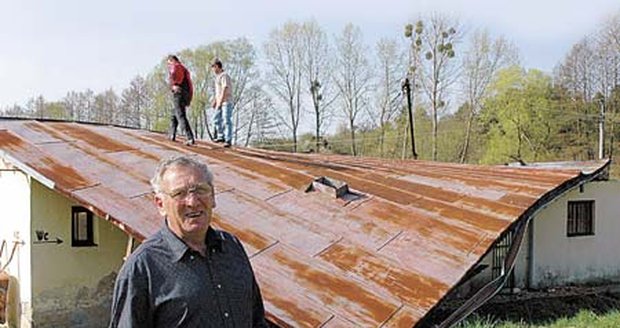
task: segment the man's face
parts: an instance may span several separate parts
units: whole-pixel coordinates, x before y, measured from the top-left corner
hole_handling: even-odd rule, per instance
[[[162,191],[155,196],[155,203],[161,215],[167,218],[170,229],[178,236],[182,239],[187,236],[205,236],[211,221],[212,215],[212,210],[215,206],[214,192],[207,182],[200,170],[190,166],[180,166],[179,165],[168,168],[162,178],[160,187]]]
[[[211,66],[212,70],[215,74],[219,74],[220,73],[220,69],[219,66],[218,66],[214,64],[214,65]]]

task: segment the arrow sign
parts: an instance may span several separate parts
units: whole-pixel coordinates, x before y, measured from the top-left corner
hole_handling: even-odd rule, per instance
[[[63,240],[57,237],[56,236],[56,240],[50,240],[34,241],[33,244],[59,244],[63,243]]]

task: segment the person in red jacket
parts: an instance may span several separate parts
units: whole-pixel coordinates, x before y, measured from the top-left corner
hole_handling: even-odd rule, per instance
[[[171,117],[170,132],[169,139],[175,142],[177,126],[180,124],[181,128],[184,132],[187,138],[186,145],[193,145],[195,142],[191,127],[187,119],[186,112],[186,108],[190,105],[193,95],[193,87],[189,71],[181,63],[177,56],[173,55],[169,55],[167,58],[169,73],[169,82],[173,97],[174,109]]]

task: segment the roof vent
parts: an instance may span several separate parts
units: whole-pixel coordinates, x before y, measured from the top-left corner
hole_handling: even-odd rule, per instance
[[[309,184],[305,191],[308,192],[313,191],[317,191],[328,194],[336,198],[342,198],[350,193],[348,186],[345,182],[331,178],[327,177],[318,177],[313,180],[311,184]]]

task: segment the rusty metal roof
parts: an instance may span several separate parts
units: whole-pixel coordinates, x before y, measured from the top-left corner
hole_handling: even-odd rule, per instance
[[[436,162],[388,160],[353,157],[292,154],[245,148],[226,149],[211,142],[199,141],[192,148],[168,141],[163,134],[110,126],[62,122],[0,119],[0,156],[51,188],[82,204],[141,240],[153,233],[164,223],[154,208],[148,182],[159,160],[177,154],[195,155],[209,164],[215,176],[217,204],[214,225],[238,235],[246,247],[262,290],[269,319],[282,326],[321,326],[412,327],[428,314],[482,257],[505,230],[540,203],[540,199],[607,167],[608,160],[572,165],[525,167],[463,165]],[[327,193],[305,191],[314,178],[323,176],[348,183],[352,197],[334,198]]]

